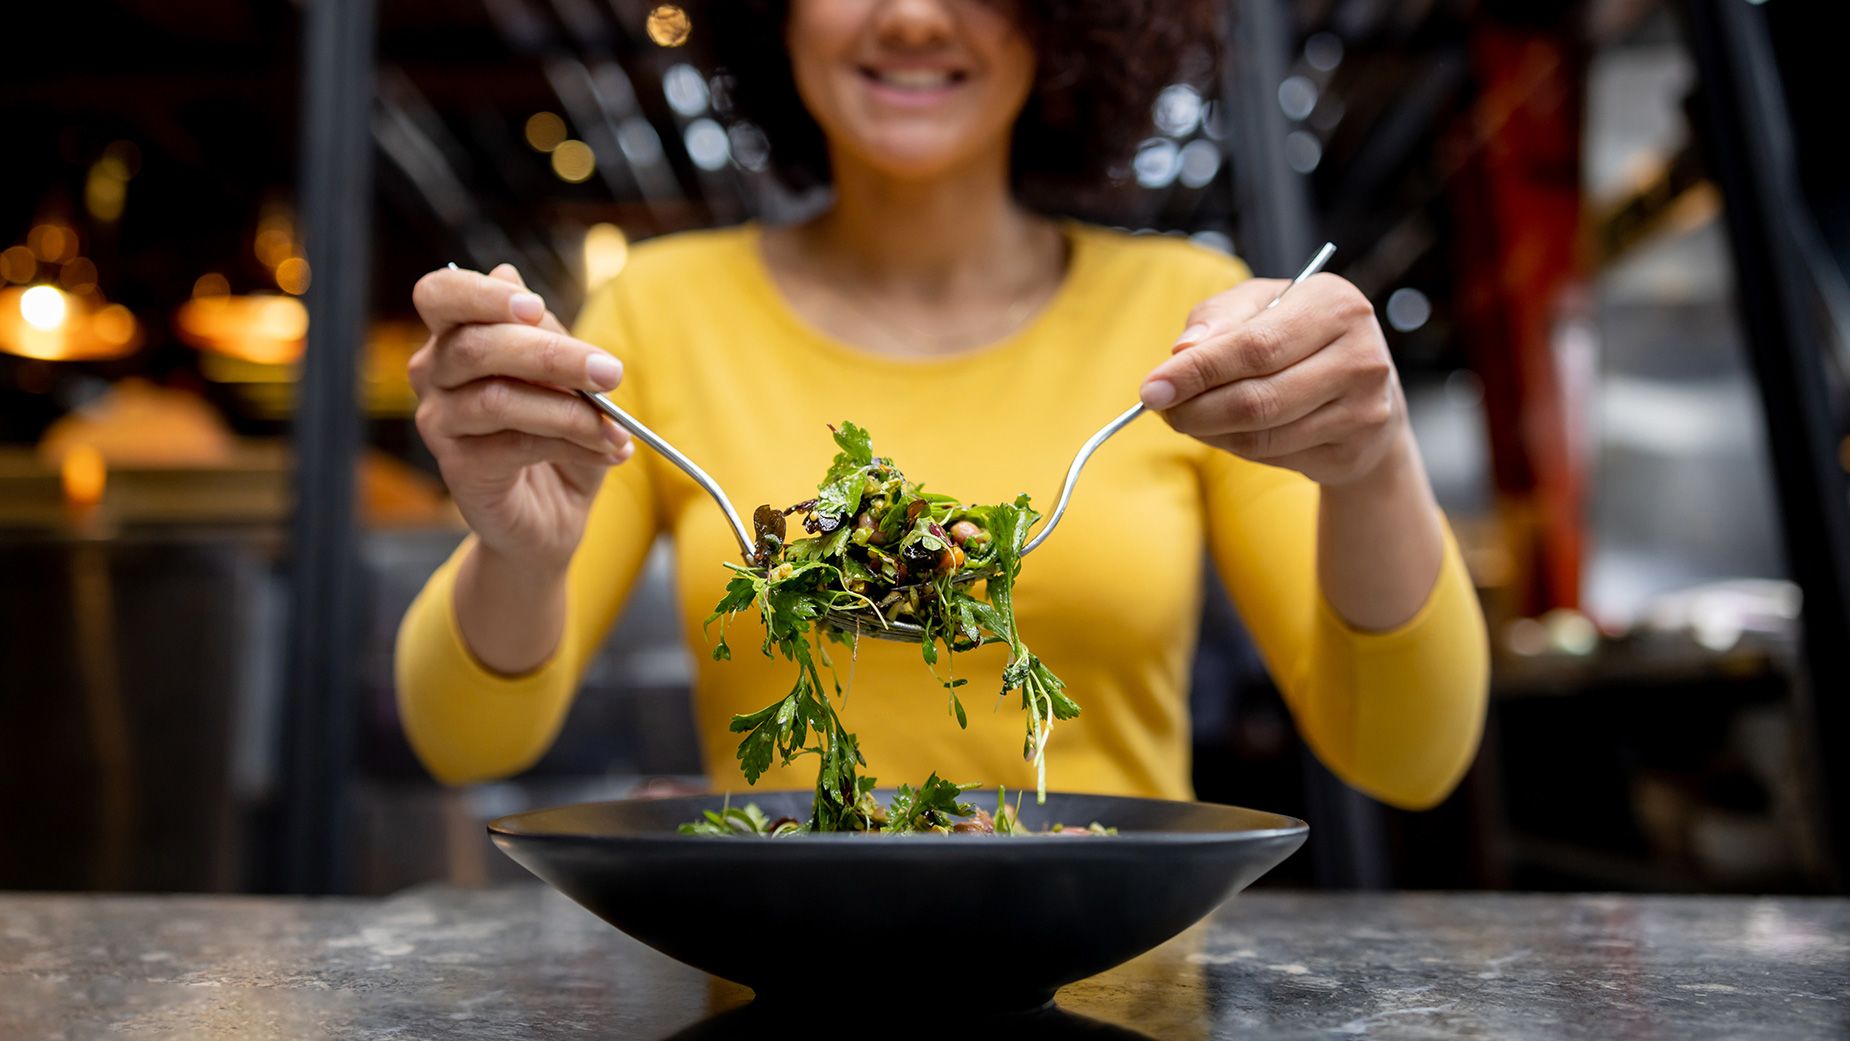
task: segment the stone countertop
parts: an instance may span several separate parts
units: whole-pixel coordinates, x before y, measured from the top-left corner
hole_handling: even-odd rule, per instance
[[[1552,1039],[1832,1039],[1850,1036],[1850,899],[1256,892],[1237,897],[1200,926],[1127,965],[1062,990],[1057,1010],[987,1026],[930,1014],[938,999],[907,996],[896,985],[891,1022],[855,1021],[818,1034],[748,1007],[749,992],[673,962],[622,935],[548,889],[525,885],[486,891],[422,888],[386,900],[0,894],[0,1039],[71,1040],[92,1038],[288,1039],[676,1039],[893,1036],[896,1023],[913,1023],[929,1035],[1123,1039],[1439,1038]]]

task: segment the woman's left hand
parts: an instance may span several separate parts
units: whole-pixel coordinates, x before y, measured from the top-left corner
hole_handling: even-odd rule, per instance
[[[1372,303],[1353,285],[1340,277],[1320,273],[1293,289],[1275,308],[1266,308],[1287,284],[1283,281],[1251,279],[1195,306],[1170,358],[1155,368],[1142,383],[1141,398],[1146,407],[1159,410],[1173,428],[1211,445],[1255,461],[1296,470],[1325,486],[1345,485],[1370,475],[1407,440],[1404,397]]]

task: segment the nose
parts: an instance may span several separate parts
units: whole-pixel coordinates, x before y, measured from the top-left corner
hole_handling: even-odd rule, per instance
[[[945,0],[884,0],[875,12],[873,29],[879,42],[886,46],[908,49],[920,49],[942,44],[952,36],[954,16]]]

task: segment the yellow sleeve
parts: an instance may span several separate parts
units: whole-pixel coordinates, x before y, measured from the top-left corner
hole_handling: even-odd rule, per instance
[[[1411,810],[1436,805],[1454,789],[1476,755],[1486,707],[1489,672],[1487,634],[1479,603],[1450,528],[1444,528],[1444,558],[1434,588],[1413,618],[1392,632],[1362,632],[1346,624],[1323,597],[1315,569],[1319,487],[1300,474],[1251,463],[1214,450],[1204,465],[1203,484],[1211,554],[1308,745],[1324,764],[1348,784],[1384,802]]]
[[[458,628],[453,603],[457,568],[475,543],[471,535],[431,577],[402,620],[396,643],[395,672],[399,715],[411,748],[433,776],[444,783],[459,784],[508,776],[532,765],[551,747],[574,697],[583,672],[622,608],[661,525],[650,463],[640,454],[609,472],[593,504],[584,538],[569,567],[566,621],[560,643],[546,662],[525,675],[507,676],[489,671],[470,652]],[[634,389],[634,376],[647,366],[625,324],[620,283],[613,283],[591,297],[573,330],[576,336],[610,351],[625,362],[625,380],[613,397],[640,416],[649,414]]]

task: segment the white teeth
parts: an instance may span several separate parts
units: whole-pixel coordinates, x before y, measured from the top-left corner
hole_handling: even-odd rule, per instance
[[[945,72],[926,70],[888,70],[877,73],[880,81],[887,85],[904,89],[922,90],[935,89],[947,86],[952,82],[952,76]]]

